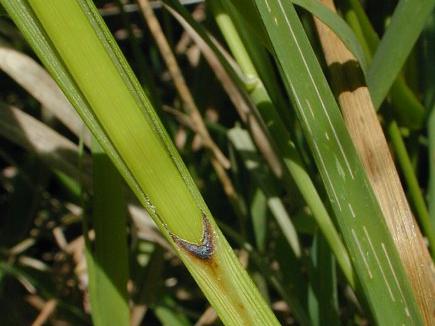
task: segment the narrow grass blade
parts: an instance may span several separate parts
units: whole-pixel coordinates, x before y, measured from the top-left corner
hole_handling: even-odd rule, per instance
[[[276,325],[277,321],[237,259],[214,221],[212,216],[152,107],[92,2],[87,0],[54,2],[39,0],[0,0],[6,9],[88,126],[96,138],[170,243],[174,246],[177,252],[225,324],[232,325],[249,324],[255,321],[265,325]],[[207,233],[208,256],[204,258],[196,255],[193,247],[179,245],[185,241],[196,244],[201,242]]]
[[[429,145],[428,144],[429,152],[429,157],[428,161],[429,167],[429,175],[428,194],[427,198],[428,202],[430,216],[432,225],[435,226],[435,145],[435,67],[432,63],[435,56],[435,11],[434,9],[424,32],[422,42],[422,66],[424,71],[423,78],[423,83],[426,95],[425,100],[425,104],[429,110],[427,125]]]
[[[234,128],[229,131],[228,136],[231,142],[237,151],[241,156],[247,170],[250,171],[260,189],[262,190],[266,198],[267,204],[272,214],[275,218],[296,257],[301,257],[301,249],[296,231],[286,210],[281,200],[275,191],[276,187],[272,184],[273,176],[269,173],[262,164],[258,153],[256,150],[254,145],[247,132],[239,128]]]
[[[435,228],[435,162],[435,109],[432,108],[428,121],[428,127],[429,149],[429,174],[430,172],[429,181],[428,199],[429,209],[430,222],[433,230]]]
[[[329,9],[327,7],[317,0],[291,0],[294,4],[303,8],[320,20],[332,30],[336,34],[349,50],[357,59],[364,73],[366,73],[368,61],[363,49],[353,31],[344,20],[344,19]]]
[[[311,279],[308,297],[308,301],[310,316],[314,326],[327,325],[339,325],[339,311],[337,287],[337,278],[336,273],[335,260],[323,236],[318,231],[315,235],[310,253],[311,265],[309,270],[310,280]]]
[[[267,1],[254,0],[273,45],[276,59],[281,69],[283,79],[297,110],[299,118],[325,184],[340,227],[372,314],[378,324],[410,324],[423,322],[414,297],[378,204],[369,185],[363,169],[346,129],[338,107],[324,77],[295,11],[291,3],[279,0]]]
[[[225,0],[211,1],[208,5],[211,10],[220,29],[233,55],[245,77],[252,86],[258,87],[257,83],[261,82],[266,89],[279,113],[287,123],[292,123],[294,115],[287,109],[288,104],[280,86],[274,65],[265,46],[259,41],[260,35],[251,32],[250,25],[245,19],[245,15],[240,13],[238,9],[239,3]],[[263,36],[263,42],[269,39]],[[260,24],[259,28],[263,27]]]
[[[95,235],[95,240],[93,244],[95,251],[91,248],[89,239],[87,243],[87,262],[89,274],[89,290],[92,318],[95,325],[100,326],[112,324],[123,326],[129,326],[129,309],[127,289],[127,282],[129,277],[127,239],[126,210],[121,177],[111,161],[96,141],[92,144],[93,160],[93,206],[91,222]]]
[[[163,326],[187,326],[191,325],[189,321],[184,314],[175,310],[174,307],[173,301],[170,297],[166,295],[165,297],[161,299],[159,304],[158,304],[152,309]]]
[[[382,103],[400,72],[409,54],[422,31],[428,18],[431,14],[435,4],[435,0],[425,0],[415,1],[401,0],[395,10],[390,23],[375,53],[369,68],[367,76],[368,83],[373,101],[376,107]]]
[[[407,183],[409,195],[411,199],[425,235],[428,238],[430,250],[432,254],[432,257],[435,257],[435,228],[431,221],[428,209],[425,201],[418,181],[414,172],[413,166],[409,156],[399,128],[396,122],[393,121],[388,124],[388,130],[390,134],[391,140],[396,152],[398,162],[401,168]]]
[[[264,253],[266,248],[267,234],[268,229],[267,226],[267,205],[266,198],[263,191],[258,186],[255,190],[250,207],[250,213],[252,217],[252,224],[256,247],[259,252]]]

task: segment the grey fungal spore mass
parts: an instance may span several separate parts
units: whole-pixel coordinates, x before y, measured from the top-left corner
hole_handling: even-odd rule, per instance
[[[196,244],[192,243],[180,238],[176,235],[170,232],[170,234],[175,243],[181,248],[185,250],[199,259],[206,260],[210,259],[213,254],[214,250],[214,245],[212,228],[210,223],[207,218],[205,213],[202,214],[203,228],[203,236],[200,244]]]

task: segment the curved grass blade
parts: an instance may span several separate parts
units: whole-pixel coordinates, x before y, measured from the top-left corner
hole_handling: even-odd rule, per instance
[[[399,75],[391,87],[391,102],[393,106],[394,117],[402,125],[412,129],[418,129],[422,127],[425,113],[425,109],[411,89],[407,86],[403,76]],[[362,7],[360,1],[356,0],[344,0],[341,9],[344,11],[344,15],[349,24],[355,32],[365,51],[366,55],[370,63],[380,42],[379,37],[371,24]],[[379,97],[374,103],[376,109],[379,109],[384,99]],[[373,82],[369,74],[366,79],[371,94]],[[377,73],[382,77],[382,70],[378,70]]]
[[[401,0],[394,11],[391,21],[377,48],[367,74],[367,79],[373,101],[376,107],[382,103],[400,72],[409,54],[422,31],[428,18],[431,14],[435,4],[435,0],[425,0],[415,1]]]
[[[357,59],[363,72],[366,73],[368,61],[362,47],[353,31],[346,22],[346,21],[317,0],[291,0],[294,4],[303,8],[320,20],[332,30],[336,34],[349,50]]]

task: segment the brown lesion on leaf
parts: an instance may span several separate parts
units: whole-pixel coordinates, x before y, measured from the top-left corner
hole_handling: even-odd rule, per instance
[[[196,244],[185,240],[170,232],[169,233],[176,245],[188,253],[196,258],[203,260],[211,260],[215,250],[215,241],[212,226],[205,213],[203,211],[202,215],[203,231],[203,235],[200,244]]]
[[[169,234],[178,248],[190,256],[190,258],[195,260],[206,273],[210,284],[218,285],[219,291],[227,294],[227,298],[236,309],[238,316],[242,322],[243,325],[249,325],[253,324],[251,316],[246,309],[245,302],[239,295],[232,290],[237,286],[231,276],[223,265],[220,256],[219,258],[216,251],[218,242],[216,232],[206,214],[202,212],[203,235],[200,243],[193,243],[183,239],[169,231]]]

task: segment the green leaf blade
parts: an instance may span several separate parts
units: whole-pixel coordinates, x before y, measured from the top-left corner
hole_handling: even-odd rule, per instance
[[[223,235],[219,230],[192,179],[157,117],[149,101],[91,1],[82,0],[78,1],[70,0],[49,2],[40,0],[18,1],[0,0],[6,9],[58,83],[122,175],[156,223],[168,241],[172,243],[178,254],[224,323],[230,325],[251,324],[255,321],[265,325],[277,325],[277,320],[240,264]],[[211,224],[215,250],[211,260],[197,258],[174,242],[171,233],[188,242],[201,243],[203,228],[201,216],[204,212]]]

